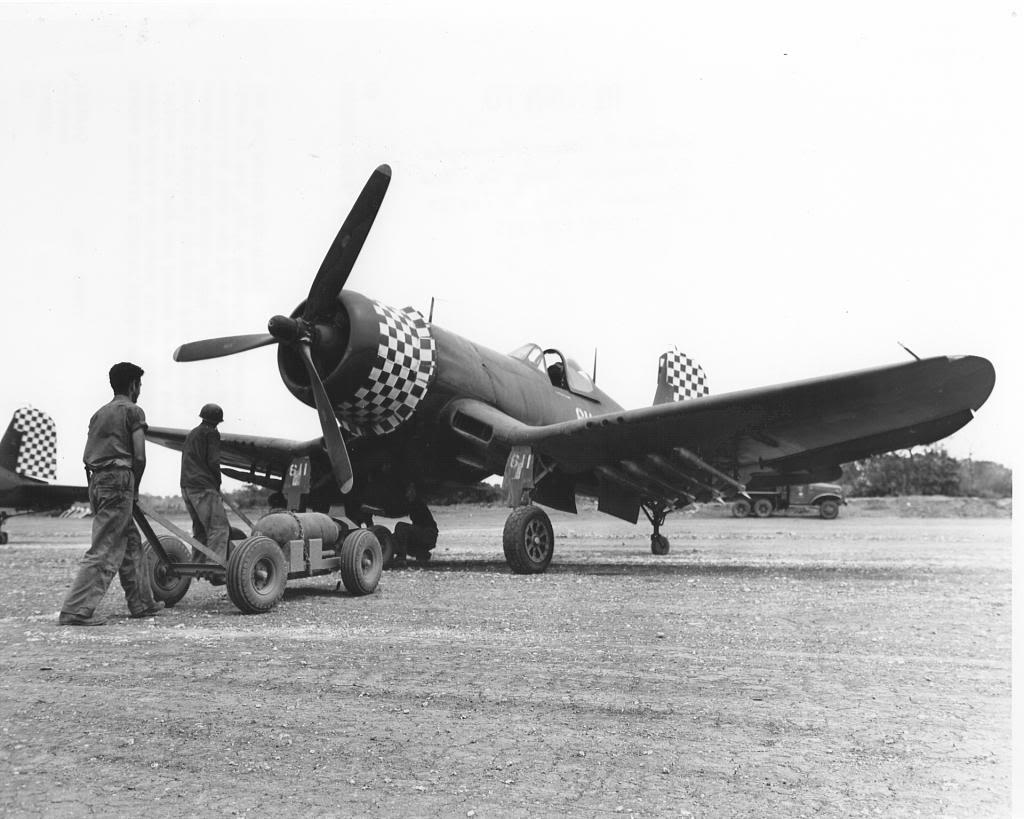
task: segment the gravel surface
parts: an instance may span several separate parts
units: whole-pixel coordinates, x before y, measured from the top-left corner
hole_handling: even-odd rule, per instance
[[[55,615],[88,540],[89,521],[26,517],[8,521],[11,543],[2,549],[9,572],[0,592],[0,814],[12,816],[150,815],[598,816],[608,814],[692,816],[1007,816],[1010,796],[1011,523],[1009,519],[842,516],[832,523],[805,517],[740,520],[676,515],[664,527],[673,549],[665,558],[649,554],[649,531],[598,514],[552,515],[559,545],[545,576],[514,576],[505,567],[499,540],[506,509],[440,508],[441,546],[429,567],[386,572],[376,593],[363,598],[336,591],[335,576],[290,583],[282,604],[266,615],[242,616],[219,588],[197,581],[179,605],[149,620],[130,620],[116,581],[99,611],[112,620],[106,628],[60,628]]]

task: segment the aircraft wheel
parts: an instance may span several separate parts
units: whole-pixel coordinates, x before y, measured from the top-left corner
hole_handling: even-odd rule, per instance
[[[228,562],[226,581],[228,595],[237,608],[248,614],[266,612],[273,608],[283,595],[287,579],[287,568],[284,554],[277,542],[266,536],[258,535],[246,539],[233,550]]]
[[[507,563],[513,572],[525,574],[544,572],[552,559],[554,542],[553,530],[548,515],[541,509],[535,506],[526,506],[515,509],[506,520],[503,533],[503,548]]]
[[[383,567],[383,558],[380,544],[372,529],[359,529],[351,532],[345,537],[340,553],[342,580],[347,591],[354,595],[365,595],[373,592],[377,587]]]
[[[382,525],[375,525],[370,527],[370,531],[376,536],[380,546],[382,557],[382,565],[385,570],[391,568],[395,552],[394,536],[388,528]]]
[[[741,499],[734,502],[732,506],[732,513],[734,517],[743,518],[749,516],[751,509],[751,504],[746,499]]]
[[[670,549],[670,544],[668,540],[664,535],[658,534],[652,534],[651,539],[651,550],[653,555],[665,555],[669,553]]]
[[[145,562],[154,599],[163,602],[166,608],[171,608],[185,596],[191,583],[192,577],[175,575],[157,555],[154,549],[147,543],[145,547]],[[161,535],[158,541],[172,563],[184,563],[191,562],[191,551],[179,540],[169,535]]]
[[[772,515],[773,507],[771,501],[765,498],[761,498],[756,500],[753,506],[754,516],[761,518],[766,518]]]
[[[822,518],[828,520],[836,519],[839,513],[839,504],[833,500],[823,500],[819,507],[819,513]]]

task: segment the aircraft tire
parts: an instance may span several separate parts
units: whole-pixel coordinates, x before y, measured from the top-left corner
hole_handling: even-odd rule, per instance
[[[651,539],[651,552],[655,555],[667,555],[670,550],[670,542],[664,535],[658,534],[656,535],[652,534]]]
[[[171,608],[184,597],[189,588],[192,578],[188,576],[178,576],[170,573],[166,565],[161,561],[148,542],[145,546],[145,562],[152,591],[155,600],[164,603],[165,608]],[[163,535],[159,537],[160,544],[172,563],[184,563],[191,562],[191,551],[178,539],[169,535]]]
[[[753,508],[754,515],[759,518],[766,518],[771,516],[773,509],[771,501],[765,498],[760,498],[755,501]]]
[[[548,516],[541,508],[532,505],[518,508],[511,513],[506,521],[503,532],[503,548],[506,560],[513,573],[524,574],[544,573],[553,556],[554,540],[553,529]]]
[[[836,519],[839,513],[839,504],[833,500],[823,500],[819,506],[819,513],[821,518],[828,520]]]
[[[751,509],[751,504],[746,499],[741,499],[734,502],[732,506],[732,516],[739,518],[744,518],[750,515]]]
[[[375,525],[370,527],[370,531],[376,536],[380,546],[382,555],[382,565],[385,570],[391,568],[394,558],[395,551],[394,546],[394,535],[388,528],[382,525]]]
[[[245,540],[232,550],[227,569],[226,584],[229,597],[238,609],[247,614],[262,613],[271,610],[283,596],[287,580],[287,567],[283,551],[276,541],[262,535],[256,535]]]
[[[383,568],[383,558],[380,544],[372,529],[359,529],[351,532],[345,537],[340,553],[341,563],[340,569],[344,586],[349,593],[355,595],[364,595],[372,593],[377,587]]]

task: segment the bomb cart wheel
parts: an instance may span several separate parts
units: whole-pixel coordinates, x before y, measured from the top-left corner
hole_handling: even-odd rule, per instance
[[[655,555],[667,555],[670,550],[670,544],[668,540],[664,535],[658,534],[656,535],[652,534],[651,539],[651,552]]]
[[[732,506],[732,516],[739,518],[744,518],[750,515],[751,511],[751,505],[745,498],[734,502]]]
[[[360,529],[349,533],[345,538],[340,552],[342,580],[347,591],[354,595],[364,595],[372,593],[377,587],[383,567],[383,561],[380,543],[372,530]]]
[[[825,500],[820,503],[819,510],[820,517],[827,520],[835,519],[839,513],[839,504],[833,500]]]
[[[503,548],[507,563],[513,572],[522,574],[543,573],[548,566],[553,556],[554,539],[553,529],[547,514],[537,506],[526,506],[515,509],[506,520],[503,532]]]
[[[394,536],[388,528],[382,525],[375,525],[369,528],[376,537],[380,546],[382,558],[382,565],[384,569],[391,568],[395,553],[395,547]]]
[[[176,575],[171,568],[161,560],[154,549],[147,543],[145,547],[144,558],[153,595],[155,600],[164,603],[165,608],[171,608],[184,597],[189,588],[192,577]],[[161,535],[158,540],[171,563],[187,563],[191,561],[191,551],[178,539],[169,535]]]
[[[247,614],[266,612],[273,608],[283,595],[287,579],[287,567],[283,551],[277,542],[266,536],[258,535],[246,539],[233,550],[228,563],[226,578],[228,595],[237,608]]]
[[[771,516],[773,509],[771,501],[765,498],[761,498],[756,500],[753,506],[754,515],[759,518],[766,518]]]

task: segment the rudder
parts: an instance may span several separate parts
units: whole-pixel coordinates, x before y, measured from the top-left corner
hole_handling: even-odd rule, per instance
[[[675,350],[666,351],[659,359],[658,380],[653,404],[656,405],[708,396],[710,392],[706,375],[701,365],[685,354]]]
[[[0,466],[27,478],[46,481],[56,480],[56,457],[57,451],[56,426],[52,418],[40,410],[27,406],[16,409],[0,444]]]

